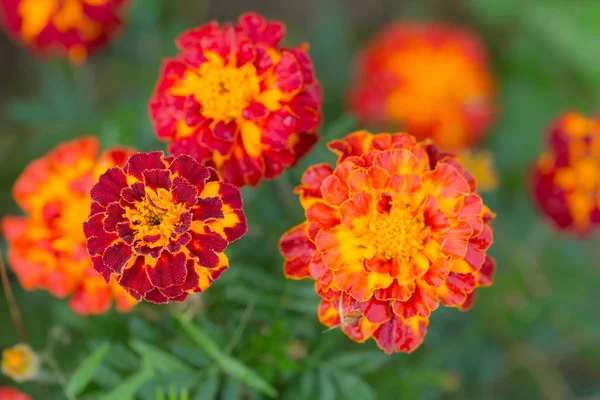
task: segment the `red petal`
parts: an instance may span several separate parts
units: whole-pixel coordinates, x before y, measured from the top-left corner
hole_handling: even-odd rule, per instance
[[[187,208],[193,207],[199,199],[198,198],[198,191],[196,187],[188,183],[185,179],[180,177],[176,177],[174,181],[174,185],[172,189],[173,199],[178,203],[184,203]]]
[[[165,166],[162,160],[163,153],[160,151],[153,151],[155,152],[143,153],[137,153],[131,156],[127,162],[126,171],[128,174],[132,175],[141,181],[143,178],[143,172],[147,170],[154,169],[165,169]]]
[[[169,302],[169,298],[162,293],[161,293],[159,289],[154,289],[144,295],[144,300],[154,303],[159,304],[165,304]]]
[[[295,56],[291,52],[283,51],[279,63],[274,67],[273,73],[277,80],[275,87],[286,93],[292,93],[300,89],[303,84],[303,78],[299,64]]]
[[[139,301],[147,293],[153,289],[153,286],[150,281],[146,272],[145,259],[141,256],[136,258],[135,262],[131,267],[124,269],[121,276],[119,277],[118,282],[121,286],[128,290],[129,293]]]
[[[198,198],[197,201],[196,207],[193,208],[193,221],[200,221],[204,222],[211,219],[214,220],[222,220],[224,217],[223,209],[223,205],[220,197],[216,196],[215,197],[205,198]]]
[[[107,170],[104,174],[101,175],[97,184],[92,188],[90,193],[92,200],[106,207],[109,203],[119,201],[121,190],[128,185],[127,184],[126,176],[120,168],[115,167]]]
[[[142,172],[145,185],[155,190],[161,188],[169,190],[172,185],[171,177],[171,173],[169,170],[161,169],[150,169]]]
[[[380,326],[374,334],[373,337],[381,349],[388,354],[395,352],[403,352],[410,353],[420,346],[424,339],[426,332],[428,323],[428,319],[418,319],[410,321],[406,321],[399,317],[392,317],[389,321]]]
[[[192,239],[190,243],[187,247],[192,255],[197,257],[199,265],[205,268],[216,268],[219,264],[219,258],[216,253],[224,251],[228,244],[227,240],[226,240],[218,234],[210,231],[206,227],[206,232],[202,234],[191,231]]]
[[[102,262],[108,269],[114,273],[119,274],[121,273],[123,268],[132,256],[132,252],[130,246],[126,245],[127,244],[120,242],[122,243],[117,243],[107,248],[102,257]]]
[[[187,180],[188,182],[196,187],[200,194],[204,189],[206,180],[209,178],[210,174],[207,168],[204,167],[193,158],[187,155],[178,155],[172,162],[169,167],[169,168],[173,174],[178,174]]]
[[[314,222],[325,228],[331,228],[341,223],[340,218],[337,210],[323,203],[318,202],[312,204],[305,212],[307,220],[310,222]]]
[[[185,281],[187,276],[186,259],[185,254],[181,253],[172,254],[167,251],[163,251],[161,255],[158,259],[154,267],[148,266],[146,269],[148,277],[153,286],[162,289],[177,285],[182,285]]]
[[[315,249],[314,245],[307,236],[307,231],[308,224],[306,223],[297,226],[284,234],[281,239],[279,245],[280,250],[285,259],[284,270],[286,277],[294,279],[301,279],[310,277],[310,273],[308,267]]]
[[[269,111],[262,103],[258,102],[252,102],[249,106],[244,109],[242,113],[243,118],[249,121],[253,121],[257,119],[263,118],[268,115]]]

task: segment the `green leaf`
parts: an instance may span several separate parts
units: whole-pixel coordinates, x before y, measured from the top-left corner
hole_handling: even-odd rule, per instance
[[[256,372],[234,358],[226,355],[222,352],[214,341],[210,337],[193,325],[191,321],[180,315],[177,315],[176,318],[184,330],[192,340],[202,348],[210,357],[214,359],[222,370],[229,375],[241,381],[251,387],[258,390],[269,397],[277,398],[277,390],[265,380]]]
[[[131,400],[142,386],[149,381],[154,378],[154,373],[150,364],[150,362],[147,358],[143,358],[141,364],[141,369],[136,373],[123,381],[112,391],[105,395],[100,397],[101,400]]]
[[[210,337],[193,325],[191,321],[180,315],[176,315],[177,320],[187,334],[197,345],[201,347],[204,352],[211,358],[216,359],[223,356],[221,352],[216,343],[214,343]]]
[[[236,359],[229,356],[224,356],[217,360],[216,360],[223,371],[233,377],[260,391],[270,397],[277,398],[277,390],[266,381],[256,372],[240,362]]]
[[[341,393],[343,394],[342,398],[346,399],[367,400],[376,399],[376,392],[371,386],[357,375],[349,373],[342,373],[339,372],[331,374],[336,380]]]
[[[66,391],[70,396],[74,397],[80,394],[87,386],[94,375],[95,370],[98,368],[110,350],[110,344],[107,342],[103,344],[82,362],[72,376],[67,385]]]
[[[189,370],[190,368],[175,357],[161,349],[135,338],[128,342],[132,348],[141,356],[148,359],[155,370],[160,372],[169,373]]]
[[[319,373],[319,400],[336,400],[336,389],[332,380],[331,376],[325,373]]]
[[[360,351],[346,352],[341,354],[335,355],[323,365],[323,368],[335,370],[344,369],[351,370],[355,372],[366,373],[372,372],[377,370],[384,364],[390,361],[389,356],[379,350],[364,350]]]
[[[193,398],[193,400],[212,400],[216,399],[218,394],[219,388],[219,377],[215,369],[214,373],[209,373],[205,381],[201,382],[196,394]]]

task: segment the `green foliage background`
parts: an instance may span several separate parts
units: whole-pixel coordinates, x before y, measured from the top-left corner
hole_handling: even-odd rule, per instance
[[[322,142],[296,169],[285,173],[280,179],[243,191],[250,228],[248,235],[230,248],[231,267],[206,294],[191,297],[185,304],[159,307],[141,304],[132,314],[79,318],[63,302],[44,292],[25,293],[12,279],[33,347],[55,362],[46,365],[39,382],[20,386],[37,399],[257,399],[270,396],[288,399],[598,399],[600,395],[600,285],[600,241],[594,236],[584,243],[557,234],[538,215],[529,196],[528,169],[541,148],[545,128],[557,114],[569,108],[591,113],[600,107],[600,2],[593,0],[345,0],[299,1],[283,0],[134,0],[128,16],[129,22],[121,38],[80,69],[61,60],[37,60],[4,36],[0,36],[0,215],[20,213],[9,195],[13,182],[26,164],[62,141],[93,132],[105,147],[119,143],[143,150],[165,149],[154,137],[146,109],[163,57],[176,54],[173,40],[181,31],[214,19],[234,21],[241,12],[253,10],[288,23],[288,45],[308,41],[325,97]],[[492,251],[498,262],[495,285],[479,292],[475,308],[469,314],[441,308],[433,314],[425,343],[413,354],[384,355],[372,341],[359,346],[337,331],[324,333],[315,316],[318,299],[310,282],[285,281],[276,244],[281,233],[302,220],[302,210],[292,191],[305,167],[317,161],[332,161],[324,143],[359,127],[343,111],[353,52],[386,22],[394,18],[445,20],[474,28],[487,43],[500,84],[500,117],[485,144],[496,156],[502,184],[497,191],[486,196],[486,201],[498,214]],[[16,343],[5,303],[0,304],[0,348]],[[3,376],[0,384],[10,384]]]

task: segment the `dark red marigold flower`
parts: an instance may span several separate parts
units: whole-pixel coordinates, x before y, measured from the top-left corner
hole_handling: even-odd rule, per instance
[[[430,315],[440,304],[465,310],[472,307],[477,287],[491,285],[495,262],[486,252],[494,240],[490,222],[495,217],[476,192],[476,182],[454,157],[440,152],[430,141],[418,142],[408,134],[371,134],[361,131],[330,143],[329,148],[340,157],[334,170],[327,164],[316,164],[306,171],[297,190],[307,220],[284,234],[280,242],[280,249],[285,259],[284,271],[287,277],[294,279],[312,278],[316,281],[315,288],[321,299],[318,311],[320,321],[330,327],[340,327],[349,338],[360,343],[372,338],[385,353],[412,351],[419,347],[425,337]]]
[[[600,225],[600,117],[588,118],[578,113],[570,112],[560,117],[551,127],[548,138],[548,148],[539,158],[535,166],[533,174],[533,191],[535,199],[542,210],[554,223],[559,230],[570,231],[584,237]]]
[[[285,34],[285,26],[279,22],[266,20],[255,12],[241,15],[238,24],[220,24],[213,22],[189,31],[179,37],[177,44],[181,52],[176,58],[165,61],[155,93],[150,104],[150,114],[159,138],[169,142],[169,151],[174,155],[189,154],[204,164],[215,168],[225,180],[237,186],[256,185],[262,178],[271,179],[281,174],[284,169],[295,164],[298,158],[307,153],[317,140],[317,130],[321,121],[322,96],[305,44],[295,48],[286,48],[279,45]]]
[[[123,7],[129,0],[0,0],[0,19],[3,13],[4,24],[10,34],[34,50],[42,54],[55,53],[66,55],[73,63],[81,63],[85,61],[89,54],[108,41],[116,34],[122,24],[120,17]]]
[[[423,23],[400,21],[389,25],[361,50],[356,61],[353,87],[350,92],[350,108],[363,123],[369,123],[384,129],[401,128],[420,139],[432,138],[442,150],[461,150],[472,146],[480,141],[494,120],[496,107],[495,90],[495,80],[489,65],[485,47],[476,34],[464,29],[438,23]]]
[[[112,277],[136,299],[159,303],[185,300],[189,294],[205,291],[228,267],[228,260],[223,252],[230,243],[238,239],[246,233],[247,227],[240,192],[235,186],[219,181],[215,171],[205,167],[189,156],[164,157],[162,152],[134,153],[123,168],[113,168],[104,173],[91,191],[92,201],[91,214],[84,226],[88,252],[92,258],[96,271],[108,282]]]

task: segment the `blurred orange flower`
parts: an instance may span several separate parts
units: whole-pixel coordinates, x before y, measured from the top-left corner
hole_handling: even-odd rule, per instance
[[[248,13],[241,16],[238,24],[219,24],[214,21],[185,33],[178,38],[177,44],[181,51],[177,58],[168,60],[164,64],[156,90],[150,104],[150,113],[158,137],[169,142],[169,150],[173,155],[188,154],[208,166],[214,167],[226,181],[237,186],[255,185],[263,178],[270,179],[277,176],[308,152],[317,140],[317,130],[322,119],[321,110],[322,97],[305,44],[295,48],[282,47],[280,43],[285,35],[285,25],[276,21],[267,21],[257,13]]]
[[[0,387],[0,399],[3,400],[32,400],[32,398],[26,394],[21,392],[18,390],[12,387],[4,386],[5,387]]]
[[[83,224],[88,215],[91,201],[90,190],[99,177],[107,168],[124,163],[131,150],[116,148],[106,151],[98,159],[99,141],[91,136],[62,144],[45,156],[31,162],[15,183],[12,196],[27,216],[4,218],[2,226],[9,248],[8,259],[22,286],[27,290],[44,289],[56,297],[63,298],[72,294],[70,305],[73,310],[82,315],[107,313],[114,298],[118,311],[129,311],[136,301],[115,283],[107,285],[93,269],[91,260],[86,251]]]
[[[396,22],[387,27],[362,49],[356,61],[353,87],[350,92],[350,107],[362,122],[374,124],[385,129],[402,127],[419,139],[432,138],[439,147],[446,150],[455,150],[470,147],[480,141],[494,119],[496,106],[495,93],[495,81],[489,66],[485,48],[477,36],[468,30],[437,23]]]
[[[588,234],[600,224],[600,117],[589,118],[574,112],[570,112],[561,116],[553,125],[550,130],[547,142],[548,148],[538,159],[533,172],[533,191],[535,199],[542,210],[554,223],[557,228],[561,230],[571,231],[581,236]]]
[[[3,17],[7,31],[19,40],[23,41],[29,47],[42,54],[53,53],[65,54],[74,63],[81,63],[85,61],[90,53],[113,37],[122,25],[120,17],[123,7],[128,0],[0,0],[0,18]]]
[[[1,368],[4,375],[18,382],[23,382],[33,380],[37,378],[39,371],[39,358],[35,352],[26,344],[18,344],[14,346],[3,350],[2,355]]]
[[[335,169],[326,164],[317,164],[306,171],[298,190],[307,221],[284,234],[280,242],[280,248],[285,260],[285,276],[295,279],[308,278],[316,279],[316,291],[322,299],[318,311],[321,322],[330,327],[338,326],[354,341],[363,342],[372,337],[385,353],[414,351],[422,342],[429,322],[429,316],[439,303],[464,310],[472,306],[476,287],[491,285],[495,262],[486,253],[493,240],[490,221],[495,217],[475,192],[476,182],[453,157],[439,152],[431,142],[418,142],[408,134],[372,134],[362,131],[330,143],[329,148],[339,156]]]
[[[134,153],[122,167],[114,167],[105,172],[91,191],[92,201],[90,217],[84,226],[88,252],[92,258],[96,271],[102,275],[107,282],[115,280],[138,300],[142,299],[156,303],[185,300],[189,294],[205,291],[228,267],[228,260],[224,251],[229,244],[243,236],[247,229],[240,191],[237,187],[219,180],[215,170],[203,166],[189,156],[165,157],[162,152]]]

